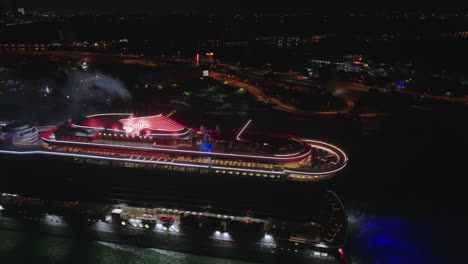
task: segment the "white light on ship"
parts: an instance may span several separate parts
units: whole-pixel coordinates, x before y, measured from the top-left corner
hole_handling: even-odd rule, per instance
[[[125,221],[122,221],[121,223],[124,227],[126,225]]]
[[[317,247],[326,248],[327,248],[329,247],[325,244],[321,242],[317,243],[319,244],[316,244]]]
[[[146,224],[143,226],[148,229],[150,227],[148,226],[150,225]]]

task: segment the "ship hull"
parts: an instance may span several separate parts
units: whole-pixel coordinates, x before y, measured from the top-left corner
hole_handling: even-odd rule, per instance
[[[143,166],[137,164],[117,161],[113,162],[103,162],[98,159],[79,159],[72,157],[62,157],[42,155],[22,155],[0,154],[0,164],[8,167],[11,172],[2,176],[3,183],[0,191],[43,197],[47,199],[77,200],[119,203],[126,203],[144,207],[154,207],[160,205],[167,205],[177,208],[195,209],[208,208],[227,214],[247,214],[259,217],[301,221],[307,221],[317,216],[321,209],[327,186],[326,181],[314,182],[299,182],[261,177],[230,174],[215,174],[208,170],[180,171],[176,166],[171,169],[162,167],[158,168]]]
[[[120,162],[101,163],[99,159],[77,159],[73,157],[62,157],[42,155],[15,155],[2,153],[0,157],[0,166],[8,166],[10,173],[4,173],[1,177],[3,183],[0,192],[14,193],[27,197],[38,197],[42,200],[56,200],[119,204],[123,203],[131,206],[150,208],[163,207],[184,210],[253,217],[279,223],[303,223],[317,219],[331,210],[326,205],[331,193],[327,190],[326,181],[314,182],[302,182],[227,174],[223,175],[213,174],[208,171],[181,172],[177,170],[131,165]],[[213,230],[203,228],[185,227],[182,234],[174,234],[119,225],[119,221],[107,224],[104,219],[81,219],[75,217],[65,220],[60,216],[28,215],[16,215],[3,211],[0,220],[0,228],[48,233],[53,235],[68,236],[92,240],[126,244],[228,258],[233,258],[265,263],[337,263],[339,257],[337,249],[344,245],[340,241],[327,248],[320,248],[310,243],[300,243],[287,239],[276,240],[274,249],[271,245],[259,243],[261,232],[230,232],[233,243],[221,237],[213,237]],[[346,225],[344,225],[338,237],[346,233]]]

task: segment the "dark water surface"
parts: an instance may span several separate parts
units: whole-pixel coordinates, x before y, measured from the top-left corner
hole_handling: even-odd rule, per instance
[[[49,263],[54,264],[58,263],[115,264],[139,264],[148,263],[187,264],[247,264],[250,262],[201,256],[157,249],[141,248],[104,242],[95,242],[76,240],[62,237],[20,232],[0,230],[0,257],[1,263],[38,263],[42,264]]]

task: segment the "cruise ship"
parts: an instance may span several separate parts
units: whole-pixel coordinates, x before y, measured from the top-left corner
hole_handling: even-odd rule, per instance
[[[246,123],[240,131],[221,131],[218,126],[217,129],[209,130],[202,126],[198,128],[189,128],[163,115],[158,115],[146,117],[136,117],[130,114],[101,114],[89,116],[75,124],[71,121],[51,129],[40,132],[40,136],[44,144],[44,151],[59,154],[69,154],[86,157],[90,156],[107,160],[116,160],[127,161],[133,164],[140,163],[167,165],[180,171],[207,170],[217,174],[230,174],[255,176],[275,179],[279,178],[294,181],[318,181],[330,178],[337,172],[344,168],[348,159],[342,150],[332,145],[322,142],[311,140],[305,140],[295,136],[269,133],[257,133],[248,131],[251,120]]]
[[[21,175],[28,173],[24,164],[47,164],[47,172],[52,180],[30,177],[34,187],[26,190],[20,178],[10,180],[6,190],[22,197],[36,196],[42,199],[58,199],[52,193],[61,193],[60,199],[99,202],[110,207],[113,214],[103,215],[104,219],[110,216],[115,218],[112,223],[130,228],[164,228],[168,231],[197,229],[199,234],[214,232],[209,237],[214,246],[233,248],[233,252],[239,252],[236,243],[244,239],[231,239],[239,234],[253,237],[262,236],[255,244],[264,251],[279,254],[284,251],[293,252],[302,257],[317,257],[323,261],[341,259],[345,240],[347,223],[345,211],[337,195],[327,189],[328,180],[345,167],[347,162],[347,155],[337,147],[324,142],[300,138],[292,135],[254,132],[249,129],[252,121],[248,120],[239,131],[222,131],[219,126],[212,129],[201,126],[197,128],[187,127],[165,115],[143,116],[121,113],[91,115],[76,121],[70,120],[58,125],[38,126],[31,122],[1,122],[0,158]],[[248,232],[250,223],[258,225],[255,232]]]

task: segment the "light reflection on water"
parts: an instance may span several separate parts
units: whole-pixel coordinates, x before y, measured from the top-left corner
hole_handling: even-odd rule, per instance
[[[372,216],[356,216],[350,215],[348,219],[349,223],[348,250],[354,263],[361,264],[416,264],[449,263],[441,256],[446,254],[445,250],[446,244],[436,242],[443,224],[432,221],[430,218],[407,218]]]
[[[250,262],[201,256],[171,251],[156,249],[141,248],[130,246],[104,242],[91,242],[71,239],[62,237],[33,234],[12,231],[0,230],[0,255],[1,263],[57,263],[118,264],[142,264],[146,263],[183,264],[247,264]]]
[[[456,220],[446,220],[442,221],[429,218],[409,218],[362,215],[356,216],[349,212],[349,229],[347,245],[347,252],[350,256],[353,264],[414,264],[467,263],[461,261],[464,244],[453,240],[455,233],[447,227]],[[9,260],[1,263],[73,263],[128,264],[153,263],[186,264],[248,264],[247,262],[194,255],[171,251],[156,249],[143,248],[104,242],[90,242],[61,237],[19,232],[0,230],[0,260]],[[460,232],[459,236],[463,237]]]

